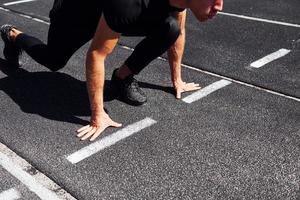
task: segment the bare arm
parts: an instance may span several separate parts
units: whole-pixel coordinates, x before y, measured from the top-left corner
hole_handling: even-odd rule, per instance
[[[184,51],[185,43],[185,30],[186,14],[186,10],[182,12],[173,13],[177,19],[180,26],[181,31],[179,36],[175,43],[169,48],[168,53],[168,59],[171,71],[171,76],[173,85],[175,89],[176,94],[176,98],[181,98],[181,92],[196,90],[200,88],[198,84],[190,83],[186,83],[182,81],[181,74],[181,64]]]
[[[171,75],[172,81],[173,83],[181,79],[181,63],[184,51],[185,41],[185,28],[186,14],[186,10],[182,12],[178,12],[174,13],[174,17],[176,17],[178,21],[180,28],[181,31],[179,36],[175,43],[169,48],[168,53],[168,59],[171,71]]]
[[[112,51],[116,45],[120,35],[109,28],[105,20],[102,16],[99,22],[98,27],[89,49],[87,53],[86,62],[86,70],[87,88],[89,96],[91,110],[92,114],[90,124],[78,130],[79,134],[77,136],[84,140],[91,137],[91,141],[95,139],[98,135],[100,135],[107,127],[112,126],[119,127],[122,125],[111,120],[109,116],[105,113],[104,109],[103,100],[103,93],[105,73],[105,68],[104,63],[106,58]]]

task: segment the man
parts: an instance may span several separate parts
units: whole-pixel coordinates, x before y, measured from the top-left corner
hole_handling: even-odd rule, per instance
[[[145,31],[146,38],[142,42],[138,44],[131,56],[126,60],[124,66],[114,73],[118,76],[118,72],[124,74],[122,78],[131,76],[137,73],[147,65],[151,61],[157,57],[169,48],[175,43],[175,46],[169,52],[171,68],[174,79],[178,78],[180,72],[175,70],[179,68],[174,58],[178,52],[175,48],[183,44],[182,38],[179,38],[179,44],[175,42],[180,34],[180,28],[177,21],[169,12],[173,8],[181,9],[190,8],[199,21],[204,21],[216,15],[218,11],[222,10],[223,0],[170,0],[166,1],[162,0],[135,0],[131,1],[125,0],[111,0],[103,4],[103,14],[100,19],[99,24],[91,45],[87,54],[86,67],[87,86],[88,90],[92,114],[90,124],[78,130],[78,136],[83,140],[90,138],[91,142],[97,137],[109,126],[120,127],[121,125],[110,118],[105,112],[103,106],[104,69],[104,62],[106,58],[113,50],[122,32],[123,33],[135,33]],[[184,90],[184,86],[180,85],[179,93],[177,90],[177,97],[180,97],[180,90]],[[176,89],[176,81],[173,80],[173,83]],[[181,59],[182,53],[182,48],[179,56]],[[148,31],[149,24],[151,28]]]
[[[46,45],[36,38],[30,36],[23,33],[12,26],[8,25],[2,26],[1,31],[1,36],[5,43],[4,54],[5,58],[12,64],[17,65],[19,54],[22,49],[26,51],[31,57],[41,64],[53,71],[58,70],[63,67],[74,53],[77,50],[94,36],[93,41],[88,51],[86,63],[87,83],[92,113],[90,125],[84,127],[78,130],[78,135],[83,140],[91,137],[92,141],[105,129],[109,126],[119,127],[121,124],[112,121],[103,109],[104,60],[113,49],[117,42],[120,35],[135,36],[145,36],[145,39],[138,44],[132,54],[125,62],[123,66],[113,72],[112,81],[115,88],[120,91],[122,99],[132,104],[139,105],[146,102],[146,97],[139,87],[133,75],[138,73],[154,59],[164,52],[169,49],[168,53],[172,76],[173,83],[176,93],[176,97],[179,98],[182,92],[194,90],[199,88],[198,84],[190,83],[185,83],[181,80],[180,67],[184,44],[184,26],[186,13],[185,8],[190,8],[195,15],[201,22],[213,17],[216,13],[222,9],[223,0],[115,0],[105,1],[91,0],[88,4],[78,0],[55,0],[54,6],[50,13],[50,18],[51,22],[48,35],[48,44]],[[95,31],[98,23],[96,34]]]

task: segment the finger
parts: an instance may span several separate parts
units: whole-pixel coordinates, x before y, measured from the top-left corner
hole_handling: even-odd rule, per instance
[[[195,84],[193,81],[192,83],[188,83],[185,85],[190,87],[191,86],[198,87],[199,85],[200,84]]]
[[[97,130],[96,126],[95,128],[94,126],[93,129],[88,132],[82,137],[81,138],[80,140],[84,141],[85,140],[92,136]]]
[[[196,84],[193,82],[189,82],[191,83],[185,83],[185,85],[187,85]]]
[[[221,11],[223,8],[223,0],[216,0],[214,6],[213,5],[214,10],[219,11]]]
[[[104,127],[100,129],[97,130],[90,139],[90,141],[94,141],[108,126]]]
[[[89,125],[87,125],[77,130],[77,132],[80,132],[85,129],[91,126]]]
[[[181,93],[183,93],[179,90],[177,90],[176,93],[176,97],[177,99],[181,99]]]
[[[88,132],[92,130],[93,128],[93,126],[90,126],[88,127],[77,134],[77,137],[81,137],[87,133]]]
[[[110,126],[115,127],[121,127],[123,125],[120,123],[118,123],[114,121],[112,121],[110,125]]]
[[[191,86],[187,86],[185,89],[185,91],[186,91],[190,89],[195,89],[196,88],[197,89],[202,88],[198,85],[189,85]]]
[[[199,84],[191,83],[187,83],[189,84],[185,85],[185,89],[196,88],[201,88]]]
[[[201,89],[201,87],[197,86],[193,86],[185,89],[186,93],[188,91],[193,91]]]

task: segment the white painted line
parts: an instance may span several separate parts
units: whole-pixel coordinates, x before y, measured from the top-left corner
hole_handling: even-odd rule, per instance
[[[0,194],[0,200],[16,200],[21,198],[21,197],[20,193],[15,189],[14,188],[7,190],[1,193]]]
[[[204,70],[184,64],[182,64],[182,67],[195,71],[203,73],[209,75],[219,78],[221,78],[235,83],[248,87],[256,89],[262,91],[278,96],[292,100],[299,102],[300,102],[300,100],[299,98],[288,95],[278,92],[265,88],[261,87],[251,84],[244,82],[231,78],[218,74]],[[165,59],[164,59],[164,60],[168,61]]]
[[[2,4],[5,6],[7,6],[14,5],[23,3],[35,1],[36,0],[22,0],[18,1],[15,1],[7,3]]]
[[[232,83],[233,82],[231,82],[227,80],[220,80],[192,94],[188,96],[183,99],[182,100],[187,103],[192,103],[196,101],[201,99],[201,98],[205,97],[210,94]]]
[[[281,49],[264,57],[250,64],[251,67],[255,68],[259,68],[269,63],[286,55],[290,53],[291,51],[292,50],[285,49]]]
[[[31,165],[25,160],[12,151],[6,146],[4,144],[0,143],[0,152],[8,157],[13,164],[14,162],[14,165],[18,166],[18,168],[26,172],[29,172],[29,174],[33,174],[32,176],[35,180],[46,188],[51,191],[55,191],[56,194],[60,199],[65,200],[76,200],[74,197],[58,185],[52,180],[48,177],[39,171]]]
[[[133,134],[138,132],[158,122],[150,118],[145,118],[145,119],[130,125],[118,131],[117,132],[91,144],[83,148],[68,156],[67,155],[67,160],[73,164],[75,164],[81,161],[86,158],[87,158],[100,151],[108,147],[113,145],[122,140],[132,135]]]
[[[260,18],[253,17],[242,15],[235,14],[222,12],[219,12],[219,14],[227,16],[235,17],[249,20],[262,22],[274,24],[286,26],[300,28],[300,25],[298,24],[288,23],[279,21],[271,20]]]
[[[31,175],[24,171],[19,166],[14,164],[9,158],[9,157],[4,154],[0,151],[0,165],[7,171],[20,181],[22,183],[31,191],[33,192],[39,197],[43,200],[59,200],[58,196],[53,192],[49,190],[36,181]]]

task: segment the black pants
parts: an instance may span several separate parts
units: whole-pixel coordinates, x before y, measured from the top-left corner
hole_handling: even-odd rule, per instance
[[[52,71],[56,71],[64,67],[72,55],[82,46],[90,40],[91,40],[94,34],[101,15],[101,9],[98,8],[93,11],[89,10],[89,16],[83,17],[87,14],[80,14],[74,9],[62,8],[62,11],[56,7],[55,13],[49,16],[51,21],[48,34],[48,41],[46,45],[43,42],[36,38],[23,33],[16,38],[16,43],[30,56],[36,61]],[[137,74],[153,60],[166,51],[176,40],[179,35],[180,29],[176,19],[169,17],[152,29],[148,27],[147,30],[152,30],[147,32],[144,39],[136,46],[134,51],[125,62],[125,63],[134,74]],[[138,32],[146,32],[143,29]],[[77,7],[82,10],[82,6]],[[130,35],[134,36],[134,33]],[[136,34],[140,36],[139,33]]]

